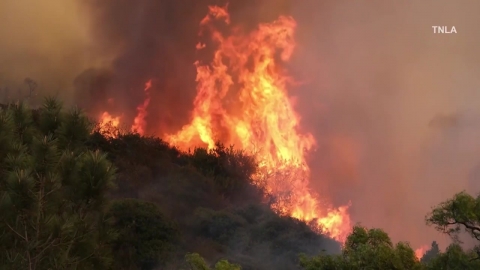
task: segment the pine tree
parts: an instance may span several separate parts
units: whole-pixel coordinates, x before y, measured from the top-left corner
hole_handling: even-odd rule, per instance
[[[109,249],[106,245],[111,236],[107,228],[104,215],[106,204],[106,193],[112,186],[115,170],[102,153],[88,151],[84,146],[91,129],[88,119],[78,109],[63,113],[61,104],[53,99],[46,99],[43,109],[34,111],[21,104],[13,104],[0,111],[0,269],[106,269],[111,262]]]

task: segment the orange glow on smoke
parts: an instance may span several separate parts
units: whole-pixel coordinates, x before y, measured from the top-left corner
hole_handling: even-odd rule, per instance
[[[308,133],[301,133],[299,129],[300,118],[295,111],[287,91],[288,78],[280,64],[289,60],[295,48],[294,34],[296,23],[293,18],[282,16],[272,23],[262,24],[252,33],[244,34],[237,28],[232,28],[230,35],[224,35],[214,27],[213,21],[230,24],[229,14],[226,9],[218,7],[210,7],[210,12],[201,22],[203,36],[208,34],[217,46],[213,58],[212,62],[207,64],[196,62],[197,74],[197,95],[195,99],[191,123],[185,126],[176,134],[166,136],[164,140],[184,150],[196,146],[214,147],[217,140],[229,145],[254,152],[259,162],[259,172],[254,178],[257,184],[261,185],[278,200],[273,205],[274,210],[280,214],[287,215],[307,222],[316,230],[329,235],[343,243],[352,229],[347,205],[336,209],[325,200],[320,201],[318,196],[309,189],[310,171],[306,161],[307,152],[313,149],[316,143],[312,135]],[[199,50],[204,50],[207,46],[201,43],[195,47]]]
[[[138,111],[137,115],[134,120],[134,122],[131,128],[132,132],[135,132],[141,135],[145,135],[146,122],[145,118],[148,114],[146,110],[150,102],[150,98],[149,91],[152,85],[152,81],[150,79],[145,85],[144,92],[145,90],[146,97],[144,101],[144,103],[137,107],[137,111]]]

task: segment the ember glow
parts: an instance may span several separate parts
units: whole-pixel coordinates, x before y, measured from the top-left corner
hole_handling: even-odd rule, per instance
[[[302,134],[299,129],[300,116],[295,113],[292,101],[287,92],[287,85],[290,79],[282,68],[282,64],[290,59],[295,47],[294,34],[296,23],[293,18],[284,16],[271,23],[259,25],[255,31],[245,34],[238,28],[232,28],[228,36],[213,27],[219,23],[230,25],[229,15],[226,8],[210,7],[210,12],[201,22],[201,37],[209,36],[216,46],[210,49],[206,44],[198,43],[197,50],[215,49],[212,63],[195,63],[197,70],[197,94],[190,124],[186,125],[176,134],[165,136],[165,140],[182,149],[187,149],[197,146],[214,147],[217,140],[229,145],[256,153],[260,167],[259,173],[254,178],[257,183],[265,187],[269,193],[277,199],[272,208],[280,214],[287,215],[308,222],[315,230],[325,233],[342,243],[352,228],[347,205],[334,210],[328,202],[322,201],[309,189],[310,171],[306,161],[307,152],[315,147],[315,140],[311,134],[307,133]]]

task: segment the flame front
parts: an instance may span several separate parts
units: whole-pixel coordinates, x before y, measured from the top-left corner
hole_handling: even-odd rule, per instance
[[[180,148],[187,149],[193,146],[206,146],[213,149],[217,140],[254,152],[259,162],[259,173],[253,177],[257,183],[265,187],[268,192],[277,199],[272,208],[280,214],[288,215],[307,222],[315,229],[343,242],[351,229],[351,224],[347,205],[334,210],[329,203],[319,201],[317,196],[309,188],[310,171],[306,161],[307,152],[315,146],[315,140],[311,134],[302,134],[299,130],[300,117],[296,113],[287,92],[288,78],[280,64],[289,60],[295,48],[294,33],[296,23],[293,18],[282,16],[272,23],[262,24],[250,34],[243,34],[239,28],[233,28],[231,35],[224,35],[213,26],[221,21],[227,25],[231,22],[226,8],[210,7],[210,12],[201,22],[201,35],[209,34],[216,45],[212,62],[206,65],[196,61],[197,75],[197,95],[195,99],[191,123],[185,126],[176,134],[166,136],[165,140]],[[200,50],[213,49],[200,42],[196,48]]]
[[[110,137],[115,137],[116,132],[115,132],[118,128],[120,123],[121,117],[119,116],[115,117],[111,115],[111,114],[107,112],[103,112],[100,117],[99,125],[99,129],[98,131],[104,135]]]

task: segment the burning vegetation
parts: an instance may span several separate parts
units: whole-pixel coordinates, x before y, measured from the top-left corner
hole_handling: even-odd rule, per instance
[[[315,140],[311,134],[300,133],[300,116],[294,111],[294,103],[287,90],[288,84],[291,80],[284,69],[283,64],[289,60],[295,48],[294,34],[296,23],[292,17],[282,16],[272,23],[264,23],[251,33],[244,33],[241,28],[230,26],[230,16],[226,8],[211,6],[208,14],[201,22],[199,35],[208,41],[198,43],[196,47],[199,51],[213,50],[213,60],[209,63],[195,62],[197,73],[197,92],[191,117],[191,122],[183,127],[178,133],[165,135],[164,140],[184,150],[196,147],[214,148],[217,141],[254,153],[259,163],[259,169],[253,180],[275,198],[276,202],[272,206],[277,213],[290,216],[309,223],[315,230],[327,234],[340,241],[344,241],[351,227],[347,205],[335,210],[326,200],[320,201],[318,196],[309,187],[310,172],[307,162],[307,154],[315,145]],[[144,136],[147,126],[145,118],[150,99],[148,90],[152,87],[152,81],[146,82],[144,103],[138,106],[138,112],[131,129]],[[101,124],[110,122],[114,126],[118,126],[119,117],[112,118],[108,112],[104,112],[100,120]],[[220,23],[230,28],[226,34],[217,29]],[[212,49],[206,45],[211,43]]]
[[[160,109],[170,99],[169,108],[180,107],[180,102],[163,94],[160,83],[168,70],[159,75],[145,67],[156,63],[145,63],[135,54],[125,53],[136,65],[119,57],[108,71],[88,69],[74,80],[75,88],[95,99],[77,101],[97,123],[92,132],[90,120],[79,110],[64,112],[58,100],[46,98],[43,108],[32,110],[20,103],[0,105],[0,208],[5,214],[0,219],[0,269],[211,269],[207,261],[216,262],[215,269],[426,269],[479,269],[479,249],[465,250],[456,242],[442,253],[436,242],[414,250],[407,241],[394,244],[386,232],[353,225],[349,212],[350,204],[337,207],[326,194],[318,194],[311,189],[312,172],[309,166],[309,154],[318,147],[314,136],[303,129],[292,92],[296,81],[286,71],[296,47],[295,34],[297,23],[291,16],[280,16],[274,21],[261,23],[251,29],[235,25],[227,7],[209,6],[207,15],[200,20],[199,42],[195,45],[198,57],[194,64],[196,89],[188,119],[175,126],[164,119],[177,117],[174,110],[161,116]],[[460,192],[454,198],[439,205],[428,214],[426,223],[458,240],[459,228],[463,228],[478,241],[480,198]],[[25,81],[30,90],[29,101],[37,85],[30,79]]]

